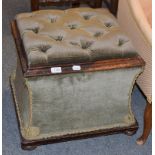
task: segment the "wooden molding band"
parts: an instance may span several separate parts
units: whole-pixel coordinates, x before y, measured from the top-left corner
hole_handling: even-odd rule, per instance
[[[25,77],[39,76],[44,75],[56,75],[55,73],[51,73],[51,67],[61,67],[62,71],[61,73],[56,73],[59,74],[63,74],[76,73],[85,72],[102,71],[115,69],[128,68],[135,67],[139,67],[144,66],[144,62],[139,56],[134,58],[116,59],[107,60],[92,62],[94,63],[80,63],[76,64],[60,65],[48,67],[38,68],[37,67],[34,69],[28,69],[24,74]],[[76,71],[72,69],[73,65],[77,65],[81,67],[81,70],[77,71]]]

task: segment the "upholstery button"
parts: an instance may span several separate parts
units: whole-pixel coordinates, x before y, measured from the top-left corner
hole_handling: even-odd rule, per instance
[[[37,34],[39,31],[39,27],[34,27],[36,28],[29,28],[25,30],[29,30],[32,31]]]
[[[90,47],[93,43],[93,41],[90,41],[80,40],[81,46],[82,49],[86,49]]]
[[[63,36],[49,36],[52,38],[57,41],[62,41],[63,40]]]
[[[94,16],[96,16],[96,12],[91,12],[93,11],[89,12],[83,12],[79,14],[86,20],[88,20]]]
[[[40,46],[39,47],[40,51],[44,52],[44,53],[49,49],[52,47],[49,45],[42,45]]]
[[[70,24],[67,26],[71,29],[76,29],[77,28],[77,24]]]
[[[75,46],[79,46],[83,49],[86,49],[90,47],[93,43],[93,41],[80,40],[80,42],[75,42],[73,41],[69,43]]]
[[[121,46],[127,42],[129,41],[127,39],[126,41],[123,39],[119,39],[118,44],[118,46]]]
[[[94,35],[94,37],[99,37],[103,35],[103,32],[96,32]]]
[[[57,19],[55,18],[51,18],[50,21],[51,23],[55,23]]]
[[[109,23],[105,23],[105,26],[109,28],[112,27],[112,23],[108,22]]]
[[[94,15],[86,14],[84,16],[83,14],[83,18],[86,20],[88,20]]]

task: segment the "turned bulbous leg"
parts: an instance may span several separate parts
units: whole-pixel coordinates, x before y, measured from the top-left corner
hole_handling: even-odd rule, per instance
[[[139,145],[143,145],[146,141],[149,135],[152,125],[152,103],[151,105],[148,101],[147,103],[144,114],[144,127],[143,132],[140,138],[137,139],[136,143]]]

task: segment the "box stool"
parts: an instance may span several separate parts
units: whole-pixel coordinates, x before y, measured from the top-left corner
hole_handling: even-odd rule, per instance
[[[12,33],[16,44],[18,56],[16,72],[15,70],[10,77],[12,92],[14,97],[16,110],[21,138],[21,145],[23,149],[33,149],[40,145],[45,144],[74,139],[85,138],[92,136],[113,134],[114,133],[124,133],[131,135],[135,133],[138,127],[137,123],[131,109],[131,95],[136,79],[143,70],[145,62],[136,52],[130,40],[121,30],[114,16],[106,9],[95,9],[86,7],[84,8],[73,8],[65,10],[44,10],[27,13],[22,13],[17,15],[12,23]]]

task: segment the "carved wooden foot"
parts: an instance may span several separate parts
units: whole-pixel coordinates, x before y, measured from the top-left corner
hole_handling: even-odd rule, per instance
[[[139,145],[143,145],[146,141],[149,135],[152,125],[152,104],[151,104],[147,102],[147,103],[144,114],[144,127],[143,132],[140,138],[137,139],[136,143]]]
[[[127,136],[131,136],[134,135],[137,131],[138,130],[127,130],[124,132]]]
[[[24,150],[29,150],[29,151],[33,150],[37,148],[37,146],[29,146],[22,144],[21,143],[21,148]]]

